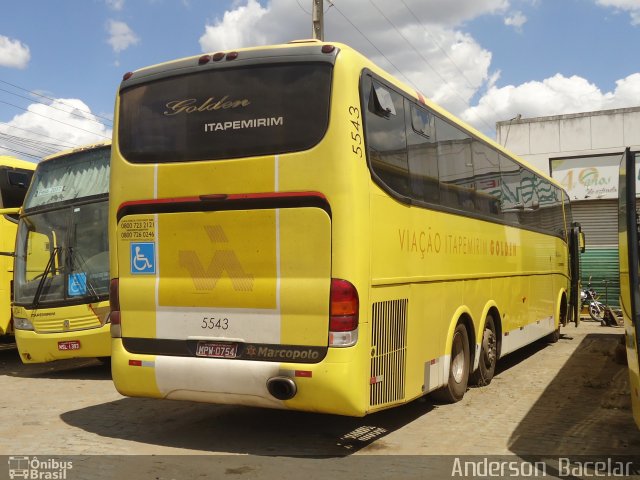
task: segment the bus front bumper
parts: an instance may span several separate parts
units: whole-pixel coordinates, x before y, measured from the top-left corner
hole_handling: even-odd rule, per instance
[[[15,337],[20,357],[23,363],[43,363],[58,360],[76,358],[107,357],[111,356],[111,346],[110,325],[108,323],[101,327],[92,329],[55,333],[38,333],[28,330],[15,330]]]

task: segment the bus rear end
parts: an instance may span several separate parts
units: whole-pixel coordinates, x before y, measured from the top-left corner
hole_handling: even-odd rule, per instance
[[[338,49],[317,44],[251,50],[185,59],[126,75],[119,92],[112,169],[110,226],[111,272],[112,369],[115,386],[124,395],[154,397],[360,415],[365,414],[366,371],[359,342],[359,291],[366,291],[365,281],[352,270],[335,267],[336,251],[343,255],[360,240],[355,234],[343,240],[338,227],[351,222],[355,204],[344,207],[366,187],[366,177],[358,182],[354,164],[335,147],[343,143],[331,140],[348,116],[347,109],[338,116],[332,112],[331,103],[353,97],[357,106],[357,76],[339,92],[333,79]],[[354,266],[360,254],[351,253]]]

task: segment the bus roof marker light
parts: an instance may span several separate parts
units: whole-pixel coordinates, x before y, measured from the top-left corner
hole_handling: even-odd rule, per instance
[[[335,47],[334,45],[326,44],[322,46],[321,51],[326,54],[331,53],[335,51]]]
[[[203,65],[207,63],[211,60],[211,56],[207,55],[201,55],[203,56],[199,57],[198,62],[199,65]]]
[[[224,58],[225,54],[222,52],[217,52],[211,56],[211,60],[216,62],[219,61]]]
[[[123,75],[123,81],[125,81],[129,79],[133,76],[133,72],[128,72]]]
[[[239,55],[238,52],[231,52],[226,55],[226,60],[229,61],[235,60],[238,56]]]

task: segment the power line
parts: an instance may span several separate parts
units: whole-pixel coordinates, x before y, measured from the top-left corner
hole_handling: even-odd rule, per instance
[[[470,105],[457,91],[430,63],[415,47],[397,27],[372,0],[368,0],[381,15],[394,29],[400,36],[412,49],[446,85],[450,87],[451,91],[461,100],[466,107],[470,107]],[[481,117],[478,118],[490,129],[495,128],[490,125]]]
[[[0,144],[0,149],[1,149],[15,153],[17,153],[24,156],[33,158],[34,159],[40,160],[42,157],[32,154],[22,151],[14,149],[4,146]]]
[[[300,9],[305,13],[310,16],[311,16],[311,12],[309,12],[300,4],[300,0],[296,0],[297,3]]]
[[[405,0],[400,0],[406,8],[420,25],[421,25],[425,32],[431,39],[433,42],[451,63],[465,80],[467,84],[471,89],[475,90],[476,88],[465,74],[464,72],[457,64],[448,54],[446,50],[441,46],[427,28],[417,16],[413,10],[405,3]],[[490,126],[482,118],[481,119],[485,125]],[[489,106],[493,108],[489,101]],[[465,102],[469,107],[472,106]],[[496,127],[491,127],[492,129]]]
[[[40,141],[32,138],[10,135],[6,133],[0,132],[0,139],[4,139],[10,142],[37,150],[43,153],[50,154],[55,153],[62,148],[58,145],[52,144],[45,142]]]
[[[19,130],[35,135],[39,137],[43,137],[62,142],[64,142],[64,140],[47,135],[42,133],[8,124],[0,121],[0,125],[4,125],[8,128],[11,128]],[[70,142],[66,144],[62,143],[58,145],[62,148],[66,148],[68,149],[80,146],[81,145],[70,143]]]
[[[10,91],[5,89],[0,89],[0,91],[5,92],[11,95],[37,103],[49,108],[65,113],[69,114],[82,119],[103,125],[103,123],[99,121],[85,116],[77,113],[73,111],[69,111],[61,109],[45,103]],[[84,113],[88,113],[83,110],[58,101],[61,104]],[[89,113],[90,115],[94,114]]]
[[[430,37],[433,42],[439,49],[447,58],[467,82],[467,84],[470,88],[475,89],[471,82],[465,74],[442,47],[436,40],[433,35],[429,32],[427,28],[408,5],[406,4],[404,0],[400,0],[406,8],[416,20],[424,30],[426,34]]]
[[[101,137],[110,140],[111,138],[101,134],[87,130],[77,126],[43,115],[36,112],[31,111],[22,107],[0,100],[0,103],[2,103],[24,111],[27,111],[33,114],[64,125]]]
[[[332,2],[332,5],[345,20],[366,40],[389,64],[393,66],[396,70],[406,81],[410,85],[415,89],[419,90],[415,84],[407,77],[404,74],[401,69],[394,64],[365,34],[342,12],[334,2]]]
[[[33,95],[53,101],[57,101],[59,103],[89,114],[93,115],[98,118],[101,118],[110,124],[108,125],[112,127],[112,121],[110,118],[99,115],[92,112],[88,110],[81,109],[70,105],[57,99],[52,98],[42,94],[24,88],[6,81],[0,79],[0,83],[2,83],[11,86],[15,88],[29,93]]]

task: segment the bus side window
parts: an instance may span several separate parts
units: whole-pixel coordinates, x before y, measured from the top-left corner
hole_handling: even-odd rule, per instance
[[[519,214],[524,207],[524,201],[522,197],[521,175],[522,167],[511,159],[503,155],[500,155],[501,197],[501,207],[504,218],[508,223],[519,224],[520,219]]]
[[[475,211],[475,187],[473,179],[473,166],[471,152],[471,146],[472,140],[470,136],[444,120],[437,117],[435,122],[436,128],[438,167],[440,186],[440,201],[442,205],[465,211]]]
[[[409,178],[405,124],[404,99],[400,94],[368,78],[364,84],[366,89],[369,84],[368,107],[366,115],[366,127],[367,143],[371,168],[375,174],[388,188],[405,197],[410,197]]]
[[[438,181],[438,165],[434,129],[434,117],[431,113],[405,99],[405,104],[407,115],[406,127],[408,157],[411,182],[412,197],[416,200],[438,204],[440,200]]]
[[[30,183],[33,172],[25,170],[11,170],[4,168],[0,170],[0,192],[1,208],[18,208],[22,206],[28,188]],[[9,215],[14,220],[18,221],[18,215]]]
[[[537,189],[539,201],[539,209],[538,218],[539,226],[544,230],[552,232],[556,235],[564,236],[564,219],[562,205],[562,193],[560,189],[549,182],[545,180],[540,180],[537,185]]]
[[[499,158],[498,152],[474,138],[472,148],[474,175],[474,184],[477,197],[476,201],[478,212],[487,215],[494,217],[502,217],[502,212],[500,207],[501,193]]]

